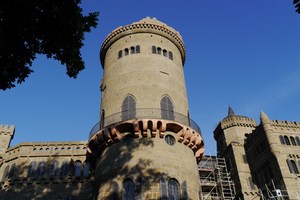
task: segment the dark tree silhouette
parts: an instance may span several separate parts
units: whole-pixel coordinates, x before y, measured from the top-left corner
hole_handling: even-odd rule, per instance
[[[84,35],[85,32],[90,32],[91,28],[97,26],[98,16],[98,12],[89,13],[85,17],[82,10],[79,6],[82,0],[28,0],[26,1],[12,0],[0,1],[0,89],[4,90],[15,87],[15,83],[21,84],[33,71],[30,67],[37,54],[44,54],[49,58],[53,58],[59,61],[66,66],[66,72],[69,77],[76,78],[79,72],[84,69],[84,63],[81,56],[80,50],[83,45]]]
[[[293,0],[294,5],[295,3],[296,12],[300,14],[300,0]]]

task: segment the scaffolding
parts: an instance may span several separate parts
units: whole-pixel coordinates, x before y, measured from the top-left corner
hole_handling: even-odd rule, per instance
[[[234,194],[234,185],[231,179],[230,174],[227,170],[225,159],[213,156],[204,156],[200,162],[198,166],[199,166],[200,181],[201,183],[202,195],[201,195],[203,200],[221,200],[219,199],[226,200],[230,200],[234,199],[235,195]]]

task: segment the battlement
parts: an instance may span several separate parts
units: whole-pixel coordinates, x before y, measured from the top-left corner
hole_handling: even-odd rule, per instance
[[[291,128],[295,128],[300,129],[300,122],[295,122],[285,121],[287,120],[283,121],[277,120],[272,120],[272,125],[276,127],[282,127]]]
[[[15,126],[13,125],[7,126],[9,125],[4,125],[0,124],[0,134],[13,136],[15,131]]]

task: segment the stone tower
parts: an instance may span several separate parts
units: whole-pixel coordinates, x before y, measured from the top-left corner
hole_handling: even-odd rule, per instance
[[[5,153],[8,148],[13,137],[15,131],[15,127],[14,126],[2,125],[0,123],[0,155],[4,153]]]
[[[230,106],[228,110],[228,115],[218,124],[214,131],[214,137],[217,143],[217,156],[225,158],[229,172],[231,173],[232,179],[234,181],[236,190],[236,198],[247,199],[252,199],[256,196],[257,188],[252,182],[251,173],[248,163],[245,151],[244,145],[246,137],[246,134],[251,134],[257,125],[256,124],[255,120],[245,116],[236,115]]]
[[[173,199],[199,199],[200,189],[200,184],[197,164],[204,152],[204,145],[198,125],[189,118],[187,99],[183,68],[186,53],[181,35],[174,29],[154,18],[148,18],[116,29],[109,34],[103,43],[100,52],[100,57],[104,72],[101,84],[102,97],[100,122],[91,130],[87,157],[95,162],[96,199],[165,199],[169,197]]]

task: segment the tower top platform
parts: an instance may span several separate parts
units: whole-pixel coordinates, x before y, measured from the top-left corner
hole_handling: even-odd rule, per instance
[[[113,43],[123,37],[134,34],[143,33],[156,34],[164,37],[168,39],[174,43],[179,50],[182,57],[182,61],[184,65],[186,54],[186,53],[184,44],[181,36],[180,33],[173,28],[155,18],[154,18],[147,17],[137,22],[135,22],[131,24],[119,27],[114,30],[107,36],[102,45],[100,51],[100,58],[102,67],[104,67],[105,55],[107,51]]]

